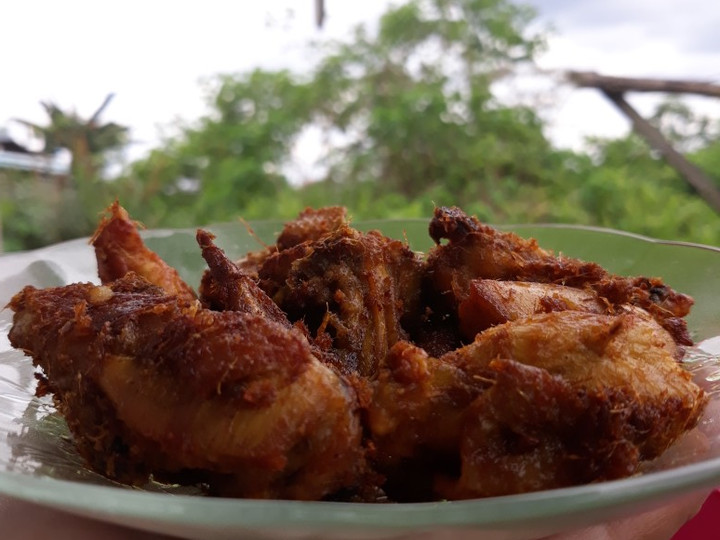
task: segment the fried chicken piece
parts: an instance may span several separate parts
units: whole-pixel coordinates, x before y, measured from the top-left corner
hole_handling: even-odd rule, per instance
[[[94,247],[97,261],[99,278],[104,285],[124,276],[129,272],[133,272],[165,290],[169,294],[173,294],[191,300],[195,298],[195,291],[181,279],[177,271],[166,263],[155,253],[146,246],[138,231],[136,223],[131,220],[126,210],[116,200],[106,211],[90,242]]]
[[[283,250],[268,258],[259,273],[260,285],[288,316],[291,321],[303,321],[318,344],[332,349],[338,359],[337,363],[344,373],[356,372],[362,376],[373,377],[379,363],[393,344],[408,337],[402,324],[420,313],[420,285],[423,268],[422,260],[402,242],[390,239],[377,232],[362,233],[349,227],[343,227],[314,241],[308,241]]]
[[[275,246],[269,246],[264,250],[250,253],[236,263],[256,280],[259,269],[269,257],[275,253],[285,251],[307,242],[317,241],[324,236],[349,225],[346,207],[331,206],[315,209],[308,207],[298,214],[297,218],[285,224],[276,241]]]
[[[426,488],[423,499],[484,497],[554,488],[623,477],[636,473],[641,463],[659,455],[698,421],[707,400],[703,392],[675,360],[676,344],[670,335],[643,311],[636,308],[615,316],[573,311],[551,312],[496,326],[478,335],[473,343],[436,359],[409,343],[396,343],[372,384],[374,393],[367,412],[367,427],[374,450],[372,462],[389,477],[389,485],[398,485],[393,475]]]
[[[316,360],[303,334],[258,314],[239,311],[214,312],[169,294],[131,273],[107,285],[78,284],[41,290],[28,287],[14,297],[9,305],[15,314],[9,337],[14,347],[23,349],[44,372],[41,390],[52,392],[57,407],[67,421],[78,448],[93,469],[126,483],[143,483],[151,473],[157,479],[204,481],[212,492],[244,497],[267,498],[319,499],[342,488],[354,487],[364,466],[360,423],[354,391],[333,371]]]
[[[450,498],[458,499],[529,492],[630,476],[635,473],[641,457],[636,444],[627,435],[631,404],[631,397],[609,389],[601,393],[589,393],[580,391],[562,377],[552,375],[546,370],[507,359],[496,359],[487,364],[495,383],[465,412],[472,421],[467,422],[461,439],[462,473],[457,484],[441,478],[439,491]]]
[[[598,264],[579,261],[575,259],[554,256],[551,252],[541,249],[535,239],[524,239],[510,232],[503,232],[481,223],[458,208],[437,207],[429,226],[429,234],[436,244],[428,255],[428,264],[433,283],[440,294],[461,294],[470,280],[479,278],[501,280],[517,280],[533,282],[554,283],[578,287],[590,281],[597,281],[607,276],[607,272]],[[450,240],[446,245],[440,245],[443,239]]]
[[[244,274],[254,281],[258,281],[259,270],[271,256],[276,255],[280,252],[285,252],[282,257],[274,257],[270,264],[286,266],[285,273],[293,260],[302,256],[307,251],[303,248],[293,249],[301,245],[318,240],[323,236],[349,224],[344,207],[325,207],[318,209],[307,208],[301,212],[295,220],[286,223],[278,236],[276,243],[259,250],[250,252],[234,262],[235,266]],[[207,270],[202,277],[203,288],[207,291],[215,287],[212,274]]]
[[[460,331],[466,340],[472,341],[478,333],[492,326],[531,317],[536,314],[557,311],[573,310],[602,314],[612,312],[612,305],[600,298],[593,290],[579,289],[560,285],[519,281],[506,281],[480,279],[470,281],[467,296],[458,305],[458,315]]]
[[[197,230],[196,238],[209,269],[203,276],[200,287],[200,298],[204,305],[216,311],[240,311],[266,317],[287,327],[291,326],[286,315],[267,295],[250,276],[245,273],[234,263],[213,242],[214,236],[209,232],[202,230]]]
[[[676,292],[657,278],[615,276],[604,270],[600,265],[554,254],[539,247],[534,239],[523,239],[512,233],[499,231],[481,223],[474,217],[470,217],[457,208],[438,207],[430,224],[430,235],[437,244],[428,255],[428,286],[435,291],[435,302],[455,314],[459,303],[466,298],[472,279],[510,280],[557,284],[578,288],[590,288],[614,306],[630,304],[640,307],[651,313],[662,326],[672,334],[678,344],[692,345],[684,318],[689,312],[694,301],[689,296]],[[449,240],[448,244],[440,245],[443,239]]]
[[[494,327],[478,335],[475,342],[441,358],[465,372],[492,382],[467,411],[461,445],[462,473],[458,483],[444,493],[454,498],[500,495],[559,487],[624,477],[635,473],[642,461],[653,459],[666,450],[681,434],[695,426],[707,401],[705,394],[675,360],[677,347],[672,337],[642,310],[635,309],[615,316],[570,311],[554,312]]]
[[[314,209],[309,207],[304,209],[295,220],[286,223],[276,242],[278,252],[288,249],[305,242],[311,242],[319,240],[324,236],[345,227],[349,226],[346,208],[337,206]]]
[[[387,477],[383,488],[394,501],[428,501],[436,499],[434,481],[438,472],[459,467],[459,449],[466,410],[487,385],[453,365],[428,355],[425,350],[406,341],[400,341],[393,346],[380,366],[377,377],[371,384],[373,395],[366,405],[366,425],[373,450],[371,460],[374,467]]]

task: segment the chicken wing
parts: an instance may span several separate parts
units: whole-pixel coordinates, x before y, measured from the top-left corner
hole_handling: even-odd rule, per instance
[[[552,488],[628,476],[636,472],[640,464],[661,454],[682,434],[696,424],[708,398],[676,361],[676,344],[670,335],[651,317],[640,310],[631,310],[614,316],[571,311],[554,312],[494,327],[478,335],[474,343],[446,355],[442,360],[493,383],[468,409],[461,444],[462,472],[459,483],[445,495],[456,497],[490,496]]]
[[[116,201],[107,210],[90,242],[94,246],[98,267],[98,273],[102,283],[108,283],[123,277],[129,272],[133,272],[165,290],[169,294],[177,295],[189,301],[195,300],[195,291],[181,279],[176,269],[167,264],[154,252],[147,248],[138,231],[136,223],[131,220],[126,210]]]
[[[497,326],[480,333],[473,343],[435,360],[413,345],[399,343],[392,349],[373,386],[374,394],[368,408],[368,427],[375,452],[372,457],[378,469],[400,471],[408,468],[425,479],[415,483],[432,487],[425,499],[485,497],[553,488],[634,475],[642,462],[655,458],[698,421],[707,397],[675,360],[677,346],[671,336],[648,315],[636,309],[619,315],[604,315],[574,311],[551,312]],[[414,467],[419,458],[424,463],[444,463],[446,467]]]
[[[289,328],[290,324],[285,314],[267,295],[250,276],[228,258],[223,251],[214,244],[212,234],[203,230],[197,230],[196,239],[201,249],[202,255],[208,265],[208,270],[203,275],[199,291],[201,301],[208,307],[217,311],[241,311],[266,317]]]
[[[239,311],[216,312],[180,300],[131,273],[106,286],[80,284],[41,290],[26,288],[13,298],[14,324],[9,336],[13,346],[25,350],[42,369],[45,379],[40,391],[52,392],[57,406],[66,419],[81,453],[95,469],[124,482],[143,483],[150,473],[161,479],[191,478],[207,483],[211,491],[243,497],[317,499],[356,484],[364,464],[360,424],[354,391],[332,370],[316,360],[303,334],[263,316]]]
[[[430,234],[437,245],[428,255],[429,286],[435,292],[435,302],[454,313],[458,306],[466,297],[473,279],[515,280],[542,283],[552,283],[578,288],[590,288],[612,305],[630,304],[646,309],[681,344],[692,345],[684,318],[688,313],[694,301],[689,296],[676,292],[658,278],[614,276],[603,269],[600,265],[554,254],[540,248],[534,239],[523,239],[512,233],[499,231],[482,223],[457,208],[438,207],[430,224]],[[447,244],[440,245],[443,239],[450,240]]]

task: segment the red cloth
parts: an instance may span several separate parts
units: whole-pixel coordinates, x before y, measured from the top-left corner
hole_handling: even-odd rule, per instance
[[[718,525],[718,516],[720,516],[720,489],[715,489],[706,500],[697,515],[689,521],[673,536],[672,540],[716,540],[720,535],[720,528]]]

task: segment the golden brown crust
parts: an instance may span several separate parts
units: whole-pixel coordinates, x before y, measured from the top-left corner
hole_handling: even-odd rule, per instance
[[[613,276],[596,264],[556,256],[529,240],[491,229],[456,208],[437,210],[429,230],[437,245],[425,261],[402,242],[350,228],[343,208],[307,209],[285,227],[276,244],[235,263],[229,260],[206,230],[195,236],[208,266],[201,283],[199,302],[177,273],[146,247],[127,213],[115,203],[93,238],[103,285],[77,284],[42,290],[27,287],[10,301],[15,320],[9,335],[13,346],[25,351],[42,370],[37,395],[50,393],[67,421],[78,448],[93,469],[126,483],[142,483],[151,475],[158,480],[203,484],[213,494],[242,497],[379,501],[387,497],[399,501],[492,496],[593,482],[633,475],[697,423],[707,398],[676,361],[688,339],[684,319],[693,301],[654,278]]]
[[[428,255],[428,274],[437,304],[454,313],[470,289],[470,282],[475,279],[486,279],[548,283],[583,289],[590,289],[614,306],[628,304],[640,307],[651,313],[679,344],[692,345],[683,317],[688,314],[694,300],[688,296],[674,291],[657,278],[613,276],[597,264],[554,254],[540,248],[535,240],[522,239],[513,233],[499,231],[481,223],[455,207],[450,208],[440,207],[436,210],[430,225],[430,235],[438,245]],[[441,244],[443,239],[449,240],[448,244]]]
[[[201,249],[202,255],[208,265],[208,269],[203,275],[200,287],[200,298],[204,305],[216,311],[241,311],[266,317],[288,327],[290,323],[285,314],[267,295],[250,276],[228,258],[223,251],[214,244],[212,234],[203,230],[197,230],[196,239]]]
[[[181,296],[186,299],[196,298],[193,289],[181,279],[177,271],[166,263],[155,253],[146,247],[138,231],[138,225],[131,220],[126,210],[116,200],[106,211],[90,242],[94,246],[98,267],[98,274],[102,283],[109,283],[124,276],[129,272],[133,272],[150,282],[164,289],[167,293]]]
[[[327,342],[337,354],[338,364],[344,371],[356,371],[365,376],[373,376],[379,363],[393,344],[408,336],[402,325],[405,319],[417,316],[420,306],[420,282],[422,278],[422,261],[404,243],[384,237],[377,232],[363,233],[344,226],[312,243],[305,243],[280,251],[269,258],[260,270],[260,285],[287,314],[292,321],[301,320],[307,325],[312,336],[319,342]]]
[[[10,302],[16,316],[10,336],[12,345],[28,352],[44,372],[57,403],[84,454],[97,470],[123,481],[142,483],[150,472],[164,478],[192,471],[209,483],[216,475],[223,480],[215,489],[246,497],[288,497],[313,500],[356,483],[363,466],[360,426],[352,389],[314,357],[304,335],[266,318],[237,311],[215,312],[162,293],[158,288],[142,285],[134,291],[132,274],[109,287],[84,284],[44,290],[26,288]]]
[[[613,313],[612,305],[591,290],[574,288],[561,285],[520,281],[506,281],[482,279],[471,280],[466,295],[458,307],[459,326],[464,339],[471,342],[478,333],[492,326],[518,320],[525,319],[537,314],[555,311],[584,311],[594,313]]]
[[[349,225],[346,208],[336,206],[334,207],[324,207],[319,209],[307,208],[302,211],[295,220],[286,223],[277,240],[278,251],[288,249],[305,242],[311,242],[319,240],[326,235]]]

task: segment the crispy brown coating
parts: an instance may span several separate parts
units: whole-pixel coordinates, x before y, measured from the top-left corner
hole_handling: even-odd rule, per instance
[[[480,278],[502,280],[518,280],[545,283],[553,283],[571,286],[581,286],[590,281],[596,281],[607,276],[606,271],[596,263],[588,263],[560,256],[556,257],[550,252],[540,248],[535,239],[524,239],[510,232],[503,232],[481,223],[474,217],[466,215],[460,208],[437,207],[429,227],[430,235],[437,245],[428,255],[429,270],[439,294],[462,293],[470,280]],[[450,240],[446,245],[440,245],[443,239]]]
[[[494,496],[581,484],[629,476],[635,473],[641,456],[637,447],[626,435],[633,398],[620,390],[610,388],[598,393],[589,393],[574,387],[564,378],[552,375],[546,370],[507,359],[497,359],[488,364],[489,375],[495,383],[466,410],[467,417],[473,420],[466,423],[461,442],[462,474],[454,485],[446,479],[440,483],[440,491],[452,498]]]
[[[106,211],[90,242],[94,246],[98,267],[98,274],[102,283],[109,283],[124,276],[129,272],[133,272],[150,282],[164,289],[167,293],[181,296],[186,299],[195,299],[195,291],[181,279],[177,271],[166,263],[155,253],[146,247],[138,231],[136,223],[131,220],[126,210],[115,201]]]
[[[595,313],[610,313],[614,311],[611,304],[600,297],[592,290],[545,283],[536,283],[521,281],[505,281],[485,279],[471,280],[465,297],[458,305],[458,318],[460,330],[465,340],[472,341],[478,333],[492,326],[512,321],[528,318],[536,314],[554,311],[585,311]]]
[[[347,210],[343,207],[324,207],[319,209],[307,208],[302,211],[295,220],[286,223],[277,240],[277,251],[288,249],[305,242],[311,242],[319,240],[324,236],[349,225]]]
[[[707,398],[675,360],[676,346],[671,337],[648,315],[636,310],[615,316],[569,311],[548,313],[494,327],[480,334],[472,344],[435,359],[409,344],[396,344],[373,385],[375,393],[369,406],[368,425],[377,451],[373,458],[382,470],[430,456],[446,463],[457,462],[461,472],[456,476],[428,468],[425,474],[434,477],[427,499],[483,497],[560,487],[633,475],[643,461],[654,458],[697,422]]]
[[[568,311],[544,314],[525,321],[498,326],[479,335],[473,344],[447,355],[442,359],[462,369],[493,381],[493,386],[483,394],[470,410],[462,447],[463,471],[457,487],[464,497],[495,495],[570,485],[626,476],[637,471],[640,462],[658,456],[683,433],[697,423],[707,399],[704,393],[675,361],[675,342],[653,319],[639,309],[615,316]],[[486,474],[491,462],[497,469],[497,476]],[[510,481],[509,476],[521,469],[528,472]]]
[[[131,274],[109,286],[82,284],[43,290],[27,288],[13,298],[10,306],[16,313],[10,337],[12,345],[26,351],[43,370],[58,407],[67,420],[81,452],[97,470],[125,482],[142,483],[150,472],[161,478],[192,474],[210,484],[210,490],[243,497],[316,499],[356,483],[363,465],[360,425],[352,389],[313,356],[303,334],[259,315],[236,311],[216,312],[168,295]]]
[[[387,472],[400,468],[404,463],[433,456],[435,461],[456,459],[465,410],[482,391],[486,384],[456,366],[428,355],[425,350],[402,340],[393,346],[380,368],[377,378],[372,382],[373,396],[367,406],[367,425],[374,447],[373,462],[382,471]],[[434,470],[428,469],[425,474],[435,475]],[[420,498],[432,498],[425,493]]]
[[[9,304],[15,313],[10,343],[30,354],[43,373],[38,393],[51,392],[91,468],[127,483],[142,483],[148,478],[206,485],[212,493],[244,497],[375,500],[388,496],[397,501],[493,496],[600,481],[634,474],[696,424],[707,398],[677,362],[688,336],[683,318],[693,302],[656,279],[614,277],[598,265],[553,255],[532,241],[492,229],[456,209],[438,209],[429,229],[437,244],[426,261],[403,242],[350,228],[343,208],[307,209],[284,227],[277,243],[238,262],[230,261],[205,230],[195,236],[208,266],[200,285],[200,302],[170,267],[146,247],[127,213],[116,203],[93,237],[103,285],[79,284],[44,290],[25,288]]]
[[[420,285],[423,267],[421,259],[402,242],[387,238],[376,232],[363,233],[348,227],[343,227],[312,242],[306,242],[281,251],[269,258],[260,270],[260,285],[288,315],[291,321],[303,320],[318,343],[328,343],[334,351],[343,370],[358,373],[363,376],[373,376],[379,363],[393,344],[408,336],[403,326],[404,320],[418,316],[420,309]]]
[[[443,359],[467,371],[478,373],[494,358],[510,358],[544,369],[595,388],[633,386],[639,398],[648,393],[683,395],[695,403],[695,397],[703,392],[691,381],[691,376],[675,360],[677,347],[670,335],[642,310],[635,309],[618,315],[603,315],[574,311],[552,312],[494,327],[478,335],[473,343],[445,355]],[[685,392],[692,388],[690,395]]]
[[[325,207],[320,209],[306,208],[300,213],[297,218],[285,224],[274,245],[267,246],[263,249],[250,252],[237,261],[236,265],[246,274],[253,279],[257,280],[260,267],[264,264],[268,257],[280,251],[284,251],[304,243],[318,240],[323,236],[349,224],[346,208],[342,207]]]
[[[286,315],[267,295],[250,276],[228,258],[222,250],[213,243],[214,236],[207,231],[197,230],[196,239],[201,249],[202,255],[208,265],[208,269],[203,275],[199,291],[202,303],[215,311],[241,311],[266,317],[286,326],[291,326]]]
[[[534,239],[523,239],[512,233],[499,231],[482,223],[455,207],[450,208],[438,207],[428,229],[437,246],[428,255],[428,275],[438,303],[453,312],[466,296],[472,279],[488,279],[560,284],[571,287],[591,289],[614,306],[629,304],[641,307],[653,315],[664,328],[670,332],[679,344],[692,345],[683,317],[689,313],[693,300],[689,296],[676,292],[658,278],[614,276],[603,269],[600,265],[554,254],[540,248]],[[448,244],[440,245],[443,239],[449,240]]]

